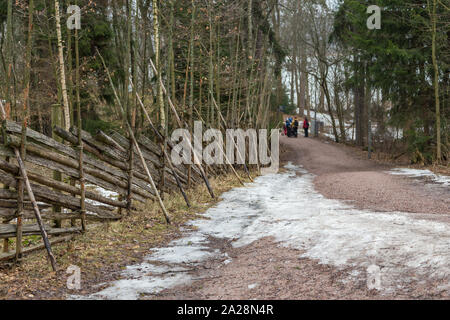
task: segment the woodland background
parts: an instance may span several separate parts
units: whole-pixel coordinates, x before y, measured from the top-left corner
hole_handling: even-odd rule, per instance
[[[97,50],[103,56],[110,71],[121,101],[136,132],[152,135],[137,104],[137,92],[154,121],[167,136],[177,126],[168,106],[169,95],[183,119],[191,128],[194,120],[202,120],[207,127],[223,128],[220,113],[230,128],[280,128],[283,120],[280,105],[289,114],[299,112],[314,118],[314,111],[328,115],[333,138],[339,142],[351,142],[366,149],[371,139],[375,148],[397,155],[407,153],[413,163],[448,162],[449,154],[450,14],[448,0],[379,0],[373,1],[355,0],[333,1],[307,0],[169,0],[165,1],[151,0],[2,0],[0,4],[0,94],[14,120],[25,120],[31,128],[51,136],[53,124],[68,128],[76,124],[79,105],[83,129],[94,133],[99,129],[125,131],[122,120],[114,105],[116,101]],[[80,5],[82,17],[82,30],[66,29],[66,8],[70,5]],[[374,4],[382,7],[382,30],[367,30],[367,6]],[[163,93],[160,80],[166,85],[168,96]],[[151,59],[160,73],[152,72]]]

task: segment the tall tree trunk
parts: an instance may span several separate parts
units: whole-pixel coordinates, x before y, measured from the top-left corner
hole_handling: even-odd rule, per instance
[[[13,25],[12,21],[13,19],[13,15],[12,4],[13,0],[8,0],[7,9],[7,22],[6,29],[7,27],[6,42],[6,53],[5,58],[6,68],[6,91],[5,89],[6,97],[6,111],[9,118],[11,109],[11,85],[12,81],[13,61],[13,34],[12,29]]]
[[[67,49],[68,55],[67,60],[68,60],[67,64],[68,72],[68,82],[67,86],[68,92],[68,100],[69,106],[70,122],[71,124],[75,123],[74,116],[75,111],[73,105],[74,105],[73,92],[73,67],[72,44],[72,31],[69,29],[67,29]],[[67,7],[71,5],[71,1],[74,1],[72,0],[66,0],[66,5]]]
[[[5,89],[6,95],[6,114],[7,118],[10,118],[10,114],[12,106],[11,100],[11,91],[10,93],[12,79],[13,59],[12,24],[12,0],[8,0],[7,15],[7,28],[6,43],[7,41],[6,48],[6,60],[5,62],[7,70],[6,71],[6,91]],[[3,252],[7,253],[9,250],[9,239],[3,239]],[[2,132],[3,138],[4,139],[3,143],[6,143],[6,132]],[[5,161],[9,161],[8,157]],[[20,212],[20,210],[17,211]]]
[[[135,109],[133,104],[134,98],[130,99],[130,94],[129,90],[131,73],[130,72],[132,57],[131,51],[132,39],[132,0],[127,0],[126,3],[127,7],[126,8],[127,13],[126,28],[125,55],[125,68],[124,72],[125,76],[124,87],[124,97],[123,97],[125,108],[125,113],[124,118],[125,126],[130,125],[132,131],[135,129],[134,115],[133,113]],[[132,191],[133,179],[134,149],[132,141],[132,136],[133,132],[129,132],[130,145],[128,162],[128,180],[127,203],[127,214],[130,214],[132,209]],[[133,93],[136,87],[133,84]]]
[[[157,103],[159,109],[160,121],[160,125],[163,130],[166,122],[165,115],[165,108],[164,103],[163,90],[161,84],[161,76],[162,78],[161,70],[160,47],[160,37],[159,14],[159,7],[158,0],[153,0],[153,8],[154,30],[155,52],[155,66],[157,70],[158,75],[157,76],[158,79]]]
[[[84,152],[82,136],[82,116],[81,111],[80,88],[80,79],[79,46],[78,31],[79,30],[75,29],[75,66],[76,70],[75,81],[75,87],[77,115],[78,142],[79,152],[79,172],[80,194],[80,207],[82,231],[85,232],[86,230],[86,219],[85,196],[85,178],[83,162]],[[77,4],[77,1],[74,3]]]
[[[295,96],[294,92],[295,88],[295,70],[293,62],[290,67],[290,101],[292,106],[294,106]]]
[[[221,101],[221,66],[220,33],[220,27],[218,24],[217,28],[216,37],[216,61],[215,74],[216,94],[216,98],[215,98],[217,105],[219,108],[219,110],[217,110],[217,128],[221,127],[220,126],[221,120],[221,111],[220,107]]]
[[[34,4],[34,0],[29,0],[29,12],[28,33],[26,49],[25,66],[23,108],[22,117],[23,121],[22,126],[22,130],[20,154],[21,159],[25,162],[26,154],[26,139],[30,110],[30,101],[31,71],[31,61],[33,37],[33,24]],[[18,199],[17,222],[16,252],[16,260],[20,259],[22,252],[22,229],[24,190],[25,178],[22,174],[22,176],[18,183]]]
[[[307,112],[307,115],[308,119],[311,119],[311,103],[310,99],[309,84],[309,78],[308,74],[306,74],[305,81],[306,88],[305,103],[306,108]]]
[[[339,97],[340,91],[338,81],[336,78],[337,76],[335,73],[335,79],[333,88],[334,92],[334,103],[336,107],[337,114],[339,127],[340,131],[340,136],[341,142],[345,142],[346,140],[346,132],[344,116],[342,102],[340,98]]]
[[[295,85],[296,101],[296,106],[299,111],[299,115],[302,116],[303,116],[301,108],[300,91],[300,69],[297,65],[298,61],[298,59],[296,55],[294,55],[293,60],[294,58],[294,63],[295,67],[294,71],[295,75],[294,80]],[[295,50],[296,53],[299,50]]]
[[[329,116],[330,116],[333,133],[336,142],[339,143],[340,141],[336,126],[335,119],[333,112],[331,98],[328,86],[327,77],[326,73],[322,76],[321,83],[322,88],[326,99],[328,112]],[[328,66],[324,66],[325,69]]]
[[[437,26],[437,0],[433,0],[431,17],[432,23],[432,57],[434,72],[434,90],[435,98],[436,120],[436,133],[437,139],[436,160],[439,164],[442,159],[441,130],[440,100],[439,91],[439,68],[437,58],[436,48]]]
[[[238,32],[236,38],[236,46],[234,52],[235,53],[234,62],[232,82],[233,86],[231,106],[231,112],[230,110],[231,116],[230,120],[231,126],[232,128],[236,128],[238,119],[237,108],[237,104],[236,102],[237,98],[237,94],[239,82],[238,77],[239,58],[240,46],[240,35],[242,19],[241,19],[239,23]]]
[[[250,68],[250,74],[248,82],[246,97],[246,118],[248,126],[252,125],[251,124],[251,108],[253,80],[254,63],[253,40],[253,0],[248,0],[247,16],[248,24],[247,48],[248,52],[247,53],[247,60],[249,64]]]
[[[213,89],[214,91],[214,66],[213,62],[214,52],[213,40],[214,34],[213,27],[214,29],[213,22],[213,1],[209,0],[208,5],[209,27],[209,63],[208,80],[208,84],[209,88],[208,93],[209,110],[210,117],[208,117],[208,126],[213,126],[215,122],[215,110],[213,102],[214,96]]]
[[[195,25],[196,9],[195,0],[192,0],[192,12],[190,29],[190,57],[189,61],[190,67],[190,82],[189,105],[189,128],[191,136],[193,131],[194,123],[194,119],[193,115],[194,111],[194,86],[195,82],[194,79],[195,57],[195,50],[194,39],[195,33],[194,31]],[[193,166],[189,165],[188,170],[188,186],[191,187],[192,173],[192,167]]]
[[[356,145],[363,147],[365,143],[365,139],[366,135],[365,133],[367,128],[365,118],[365,100],[366,102],[365,93],[365,74],[363,66],[356,56],[355,58],[355,74],[357,81],[357,83],[354,89],[354,103],[355,113],[356,141]]]
[[[302,46],[300,58],[300,89],[300,114],[303,115],[307,107],[306,103],[307,87],[308,75],[306,72],[306,58],[307,60],[306,54],[305,47],[303,44]]]
[[[58,52],[60,72],[60,78],[62,93],[63,100],[64,122],[65,129],[68,131],[71,125],[70,120],[70,109],[69,104],[67,87],[66,80],[65,68],[63,48],[61,28],[60,19],[60,11],[59,0],[55,0],[55,13],[56,27],[58,48]]]
[[[281,61],[276,60],[275,65],[275,72],[277,88],[276,93],[277,100],[276,102],[279,107],[282,103],[283,97],[284,91],[283,93],[282,72],[282,66]],[[279,6],[278,1],[275,1],[275,8],[274,8],[272,17],[274,29],[275,36],[275,40],[279,42],[281,37],[280,32],[281,19],[280,10]]]

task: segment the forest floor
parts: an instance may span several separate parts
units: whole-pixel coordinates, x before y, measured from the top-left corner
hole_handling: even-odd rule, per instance
[[[78,235],[71,241],[54,245],[52,248],[57,260],[58,268],[57,273],[52,271],[44,250],[40,250],[26,255],[20,264],[16,265],[12,263],[0,263],[0,299],[64,299],[71,294],[88,294],[97,290],[99,285],[119,279],[122,271],[129,265],[142,262],[151,248],[163,245],[180,236],[180,227],[190,220],[199,218],[198,212],[203,212],[208,208],[216,203],[219,199],[212,200],[203,184],[187,191],[192,207],[188,209],[181,194],[166,195],[165,204],[172,221],[171,225],[166,224],[161,211],[156,203],[150,202],[142,204],[135,202],[136,210],[119,221],[103,224],[90,224],[87,232],[82,235]],[[211,178],[210,183],[218,195],[240,185],[233,173],[219,178]],[[81,281],[82,289],[78,291],[67,290],[67,280],[70,275],[65,272],[69,266],[79,266],[81,270]],[[26,238],[34,244],[41,242],[40,237],[35,236]]]
[[[238,187],[237,183],[215,181],[218,194],[223,193],[220,202],[213,203],[206,198],[198,201],[189,215],[178,215],[174,226],[165,228],[159,216],[152,217],[147,227],[142,216],[133,223],[118,223],[113,227],[114,233],[102,232],[96,241],[86,239],[89,250],[81,256],[87,245],[81,242],[57,250],[60,261],[82,266],[82,291],[70,291],[64,288],[66,274],[41,276],[46,260],[41,257],[40,270],[28,262],[12,271],[1,273],[0,297],[7,298],[108,299],[450,299],[450,188],[427,177],[412,178],[392,174],[393,165],[364,159],[366,155],[354,148],[314,139],[288,139],[283,136],[281,161],[285,167],[278,174],[259,177],[245,187]],[[153,234],[154,225],[163,231]],[[108,254],[93,250],[96,245]],[[139,230],[131,232],[137,225]]]

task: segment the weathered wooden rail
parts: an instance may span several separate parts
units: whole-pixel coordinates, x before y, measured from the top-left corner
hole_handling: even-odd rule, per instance
[[[46,223],[44,227],[51,240],[57,242],[61,239],[69,239],[68,235],[76,234],[83,230],[75,222],[84,218],[89,221],[111,221],[121,219],[124,209],[132,208],[131,201],[145,202],[156,199],[155,191],[151,188],[149,176],[144,173],[143,162],[139,161],[137,156],[130,156],[133,145],[133,152],[137,155],[136,144],[131,143],[129,138],[117,132],[107,133],[100,131],[95,135],[82,131],[81,136],[83,144],[83,177],[88,189],[82,190],[80,182],[79,143],[77,128],[72,128],[69,132],[56,126],[53,131],[62,141],[58,141],[33,130],[27,128],[25,147],[26,151],[25,164],[33,192],[38,203],[42,218]],[[9,249],[7,239],[40,234],[40,227],[33,222],[35,218],[32,206],[25,191],[23,199],[19,198],[18,190],[21,178],[21,174],[14,150],[21,147],[22,125],[7,120],[3,122],[3,138],[4,144],[0,146],[0,188],[0,222],[0,239],[4,239],[3,252],[0,256],[0,260],[9,259],[15,256]],[[196,185],[202,181],[201,173],[194,166],[190,171],[184,166],[173,166],[167,156],[170,152],[170,142],[165,150],[146,136],[141,135],[136,140],[152,178],[157,185],[160,193],[184,192],[185,187]],[[18,207],[19,200],[23,209],[19,215],[26,221],[19,229],[16,223],[19,214]],[[59,172],[67,181],[53,179],[53,172]],[[107,197],[102,192],[114,193],[118,198]],[[82,207],[82,192],[85,200]],[[58,221],[55,227],[51,221]],[[61,238],[53,238],[61,235],[66,236]],[[25,248],[22,252],[30,251]],[[130,167],[130,158],[133,162]]]

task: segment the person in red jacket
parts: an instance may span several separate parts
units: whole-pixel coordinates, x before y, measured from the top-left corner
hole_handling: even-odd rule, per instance
[[[309,136],[309,128],[310,126],[309,121],[307,117],[306,116],[303,124],[303,128],[305,132],[305,138],[308,138]]]

